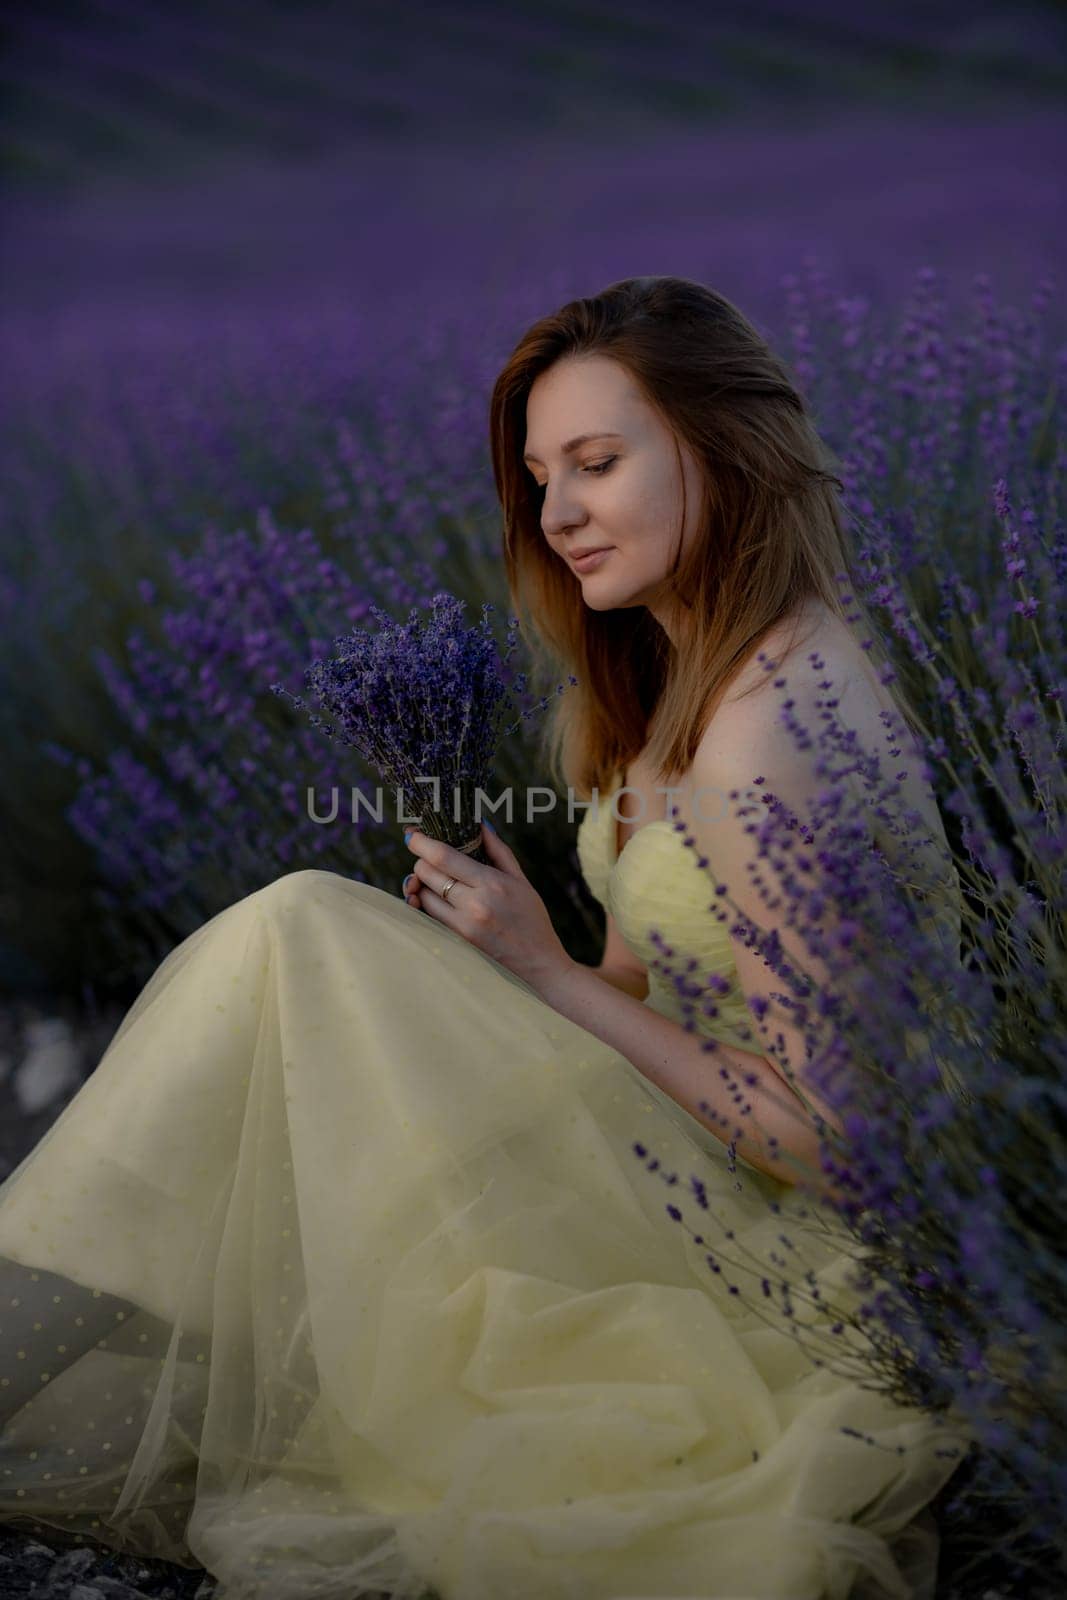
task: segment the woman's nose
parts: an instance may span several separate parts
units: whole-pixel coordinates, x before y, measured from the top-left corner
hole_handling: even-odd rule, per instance
[[[551,511],[544,511],[541,520],[542,530],[546,537],[555,538],[562,538],[565,533],[574,529],[580,525],[583,519],[580,508],[572,501],[566,504],[557,501],[557,508]]]
[[[547,494],[541,508],[541,528],[547,538],[561,538],[565,532],[579,526],[583,519],[580,500],[561,489],[551,495]]]

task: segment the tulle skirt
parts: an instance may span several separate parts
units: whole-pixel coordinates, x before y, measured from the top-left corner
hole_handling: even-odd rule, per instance
[[[938,1536],[924,1509],[954,1471],[970,1442],[959,1422],[892,1404],[864,1384],[865,1339],[833,1324],[860,1301],[848,1242],[828,1222],[783,1245],[798,1194],[728,1159],[726,1149],[626,1061],[452,931],[383,891],[322,870],[290,873],[218,914],[168,955],[139,995],[94,1072],[42,1140],[0,1188],[0,1520],[27,1530],[207,1567],[223,1600],[355,1600],[370,1593],[445,1600],[787,1600],[932,1594]],[[793,1296],[766,1291],[788,1278]]]

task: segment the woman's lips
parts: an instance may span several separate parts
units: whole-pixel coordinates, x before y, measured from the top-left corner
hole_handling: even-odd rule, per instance
[[[601,549],[573,559],[572,564],[575,570],[582,573],[593,569],[601,564],[611,552],[613,547],[605,547]]]

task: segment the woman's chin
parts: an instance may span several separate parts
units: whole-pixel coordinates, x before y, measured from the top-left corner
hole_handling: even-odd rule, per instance
[[[644,603],[642,592],[631,593],[615,585],[587,582],[583,587],[583,600],[590,609],[600,611],[633,607]]]
[[[621,601],[610,591],[598,592],[595,587],[583,587],[583,600],[588,608],[597,611],[613,609],[628,602]]]

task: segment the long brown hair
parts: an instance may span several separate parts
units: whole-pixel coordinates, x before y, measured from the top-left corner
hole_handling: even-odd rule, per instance
[[[840,500],[836,465],[784,363],[737,308],[714,290],[682,277],[654,276],[622,280],[589,297],[575,299],[533,324],[517,343],[494,384],[490,405],[490,443],[497,491],[503,511],[504,560],[512,607],[534,656],[558,677],[574,673],[578,684],[557,697],[542,727],[543,748],[556,783],[587,797],[595,784],[603,792],[639,752],[663,782],[689,769],[703,731],[736,674],[780,621],[795,619],[787,655],[794,647],[805,601],[818,598],[851,630],[861,624],[876,666],[889,660],[852,582],[853,560]],[[673,591],[690,618],[677,649],[644,605],[599,612],[587,609],[576,577],[549,547],[541,527],[540,490],[523,464],[527,396],[536,378],[564,356],[602,354],[623,365],[674,435],[684,505],[671,576]],[[702,471],[702,529],[682,564],[680,531],[686,524],[680,439],[690,448]],[[907,723],[925,732],[919,712],[895,681],[889,691]],[[834,574],[844,575],[852,599],[842,602]]]

